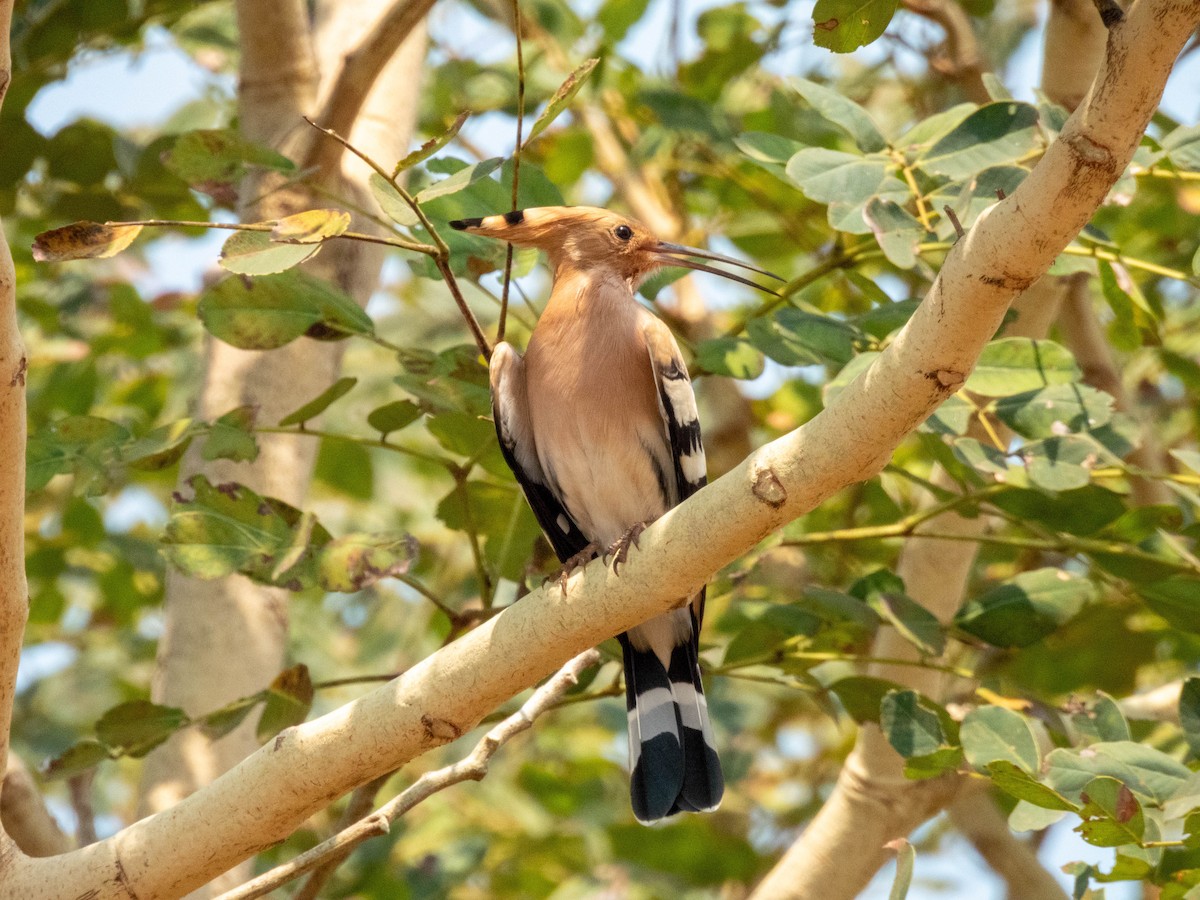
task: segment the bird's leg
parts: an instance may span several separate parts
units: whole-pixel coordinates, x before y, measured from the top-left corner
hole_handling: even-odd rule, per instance
[[[605,562],[611,557],[612,561],[612,570],[614,574],[619,574],[619,567],[626,562],[630,545],[640,549],[639,537],[654,520],[650,519],[633,525],[610,545],[605,554]]]
[[[567,591],[567,582],[570,576],[577,570],[581,568],[594,559],[601,548],[597,542],[590,542],[581,550],[563,562],[563,567],[554,579],[559,585],[561,591],[564,597]]]

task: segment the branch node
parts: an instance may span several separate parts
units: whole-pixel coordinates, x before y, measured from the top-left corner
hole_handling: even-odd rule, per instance
[[[948,392],[953,392],[958,390],[964,384],[966,379],[963,373],[956,371],[944,369],[927,372],[925,374],[926,379],[937,382],[940,388]]]
[[[462,734],[462,728],[449,720],[435,717],[426,714],[421,717],[421,722],[427,740],[443,743],[459,738]]]
[[[754,469],[752,476],[752,492],[755,497],[775,510],[779,508],[787,501],[787,492],[775,472],[769,467],[763,467]]]
[[[1122,23],[1125,19],[1125,13],[1121,6],[1114,0],[1092,0],[1099,14],[1102,22],[1106,29],[1110,30],[1116,25]]]

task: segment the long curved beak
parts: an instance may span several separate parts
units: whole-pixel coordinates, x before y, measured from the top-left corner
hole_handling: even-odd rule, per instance
[[[786,279],[739,259],[705,250],[667,242],[660,242],[652,249],[657,259],[662,265],[683,267],[724,277],[778,297],[777,292],[744,277],[697,261],[688,257],[711,260],[739,267],[776,280],[786,283]]]

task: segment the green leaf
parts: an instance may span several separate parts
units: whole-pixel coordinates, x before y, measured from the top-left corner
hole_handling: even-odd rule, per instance
[[[242,349],[276,349],[303,335],[338,338],[351,334],[373,334],[373,323],[354,302],[325,282],[301,272],[286,272],[252,279],[226,278],[206,290],[200,297],[198,313],[205,328],[217,338]]]
[[[987,765],[986,770],[994,785],[1017,799],[1041,809],[1060,811],[1076,811],[1076,805],[1052,788],[1038,781],[1034,777],[1011,761],[1005,760],[997,760]]]
[[[905,778],[916,780],[922,780],[940,777],[950,772],[958,770],[963,765],[963,755],[961,747],[954,746],[940,748],[932,753],[926,755],[911,757],[905,760],[903,771]]]
[[[902,207],[893,201],[876,196],[868,200],[863,211],[863,217],[888,260],[900,269],[912,269],[916,263],[918,246],[926,233],[924,226]]]
[[[1047,758],[1047,783],[1069,798],[1080,795],[1092,779],[1100,775],[1108,775],[1125,784],[1135,793],[1153,803],[1160,804],[1171,798],[1192,774],[1187,767],[1162,751],[1131,741],[1095,743],[1081,752],[1059,748],[1052,751]]]
[[[320,244],[287,244],[275,243],[268,232],[254,231],[235,231],[226,241],[222,247],[219,263],[224,269],[238,274],[254,276],[277,273],[292,268],[315,254],[320,248]]]
[[[201,717],[197,721],[204,734],[211,740],[217,740],[231,732],[241,724],[254,707],[265,699],[265,691],[261,693],[238,699],[229,704]]]
[[[393,170],[393,177],[432,156],[450,143],[459,132],[469,116],[470,112],[464,111],[458,115],[456,119],[444,133],[427,141],[398,161]],[[378,177],[377,172],[372,178]]]
[[[390,182],[378,173],[372,173],[368,179],[368,185],[376,201],[385,215],[401,226],[408,227],[413,227],[421,224],[418,216],[408,203]]]
[[[1038,110],[1030,104],[1005,101],[986,104],[970,115],[918,158],[917,164],[926,171],[958,180],[969,177],[985,168],[1015,161],[1038,147]]]
[[[607,41],[614,45],[622,40],[630,28],[642,18],[649,4],[649,0],[606,0],[596,13],[596,21],[604,30]]]
[[[751,320],[747,328],[747,337],[752,344],[772,359],[784,365],[809,365],[831,362],[840,368],[854,358],[856,345],[867,342],[865,336],[852,325],[840,319],[804,312],[797,309],[785,308],[770,316],[763,316]]]
[[[69,778],[95,768],[99,763],[113,757],[109,748],[98,741],[91,739],[84,739],[72,745],[62,753],[46,762],[41,768],[41,773],[46,778],[52,780]]]
[[[1098,460],[1097,448],[1094,443],[1083,437],[1075,435],[1061,436],[1024,444],[1019,452],[1024,462],[1030,483],[1047,491],[1061,492],[1079,489],[1091,481],[1091,472]]]
[[[762,354],[746,339],[731,337],[719,337],[703,341],[696,346],[696,363],[701,370],[712,374],[741,379],[752,380],[759,377],[764,371],[765,363]]]
[[[1096,846],[1111,847],[1140,843],[1145,832],[1145,821],[1141,805],[1128,787],[1115,778],[1108,776],[1100,776],[1088,782],[1081,795],[1084,805],[1079,814],[1084,820],[1077,829],[1088,842]]]
[[[152,430],[123,449],[122,458],[125,463],[133,468],[149,471],[165,468],[176,463],[186,450],[195,436],[202,431],[202,426],[190,419],[181,419]]]
[[[546,129],[569,104],[599,62],[597,58],[587,60],[570,73],[566,79],[558,88],[534,123],[523,145],[527,147],[529,143]]]
[[[1047,386],[1077,381],[1081,378],[1081,372],[1069,351],[1054,342],[1024,338],[1006,338],[990,342],[984,349],[974,370],[965,385],[968,390],[991,397],[1002,397],[1034,391]]]
[[[358,379],[354,377],[341,377],[315,398],[281,419],[278,424],[282,427],[305,423],[319,415],[331,405],[350,391],[357,383]]]
[[[1193,676],[1186,679],[1183,683],[1179,701],[1179,710],[1180,724],[1186,741],[1193,755],[1200,756],[1200,677]]]
[[[1072,712],[1071,721],[1080,735],[1090,743],[1130,740],[1131,736],[1129,725],[1115,700],[1103,691],[1097,691],[1095,700]]]
[[[860,150],[868,153],[882,151],[887,147],[886,141],[865,109],[828,86],[802,78],[789,79],[789,84],[824,118],[848,134]]]
[[[78,221],[72,224],[37,234],[32,247],[32,255],[36,262],[60,262],[69,260],[112,257],[124,250],[134,241],[144,226],[115,223],[99,223],[87,221]]]
[[[1136,350],[1143,342],[1142,330],[1154,331],[1154,316],[1141,292],[1122,267],[1123,278],[1118,278],[1117,270],[1110,262],[1102,260],[1098,262],[1099,279],[1103,295],[1114,315],[1107,328],[1108,337],[1116,348],[1127,351]],[[1135,301],[1135,295],[1140,301]]]
[[[322,548],[318,558],[318,580],[325,590],[348,593],[360,591],[381,579],[406,573],[417,554],[417,542],[410,534],[383,534],[351,533],[332,540]]]
[[[344,211],[331,209],[313,209],[294,214],[278,220],[269,234],[271,241],[289,242],[302,244],[319,243],[342,234],[348,230],[351,221],[350,214]]]
[[[1197,600],[1200,595],[1200,579],[1189,575],[1180,575],[1137,586],[1138,591],[1145,599],[1149,608],[1165,619],[1173,626],[1192,634],[1200,634],[1200,604]]]
[[[857,723],[872,722],[879,722],[881,715],[881,706],[884,696],[898,688],[894,682],[873,677],[856,675],[842,678],[830,685],[828,689],[835,694],[850,717]]]
[[[402,429],[416,420],[421,414],[421,408],[409,400],[398,400],[376,408],[369,413],[367,419],[369,425],[380,433],[382,438],[395,431]]]
[[[311,710],[314,693],[312,681],[306,664],[298,664],[280,673],[273,681],[267,691],[264,707],[256,729],[256,736],[263,744],[285,729],[303,723]]]
[[[875,40],[883,33],[898,8],[899,0],[817,0],[813,11],[814,29],[814,42],[817,46],[841,53],[848,53]]]
[[[734,139],[735,146],[745,155],[756,162],[782,166],[804,146],[797,142],[779,135],[765,132],[744,132]]]
[[[1023,647],[1035,643],[1075,616],[1089,603],[1095,599],[1096,592],[1091,582],[1065,571],[1053,568],[1045,568],[1022,573],[968,602],[955,617],[954,624],[965,632],[995,646],[1004,647]]]
[[[241,406],[222,416],[211,425],[201,454],[205,460],[228,459],[236,461],[253,461],[258,457],[259,449],[253,431],[258,407],[250,406]]]
[[[313,477],[322,484],[351,498],[364,501],[375,500],[374,462],[367,447],[357,441],[330,436],[321,439]]]
[[[986,475],[1004,474],[1008,472],[1008,464],[1006,454],[992,446],[969,437],[964,437],[954,441],[952,451],[955,457],[979,473]],[[969,424],[970,416],[966,414],[967,423]],[[966,423],[961,430],[966,431]],[[967,412],[974,413],[969,408]]]
[[[431,185],[420,192],[415,198],[418,203],[423,204],[438,198],[458,192],[468,187],[475,182],[486,177],[499,168],[503,161],[501,158],[493,158],[467,166],[454,174]]]
[[[214,486],[202,475],[195,475],[188,482],[195,495],[189,500],[177,495],[163,538],[163,551],[170,561],[186,574],[203,579],[210,579],[238,572],[267,582],[279,556],[292,544],[292,527],[300,520],[299,512],[277,500],[263,497],[239,484],[225,484]]]
[[[868,577],[857,582],[851,591],[854,595],[862,597],[881,618],[897,629],[901,636],[925,655],[936,656],[944,650],[945,636],[940,623],[935,616],[905,593],[900,579],[893,577],[882,581]],[[875,575],[892,575],[888,572],[880,572]]]
[[[997,417],[1019,434],[1028,438],[1047,438],[1069,432],[1078,433],[1101,427],[1112,420],[1114,400],[1111,396],[1087,385],[1074,383],[1070,384],[1056,384],[1037,390],[1003,397],[997,400],[993,407]],[[1061,443],[1056,446],[1060,453],[1070,445]]]
[[[139,758],[165,741],[175,732],[190,722],[182,709],[160,705],[144,700],[135,700],[120,704],[108,710],[96,724],[97,737],[116,753]]]
[[[251,165],[282,171],[294,171],[294,163],[279,153],[246,140],[234,129],[208,129],[187,132],[181,135],[163,158],[164,166],[191,185],[207,190],[214,183],[231,183],[240,179]]]
[[[881,703],[880,726],[892,747],[905,758],[929,755],[946,745],[938,714],[926,707],[917,693],[909,690],[892,691],[885,695]]]
[[[992,763],[1002,760],[1012,763],[1030,775],[1035,775],[1040,769],[1040,756],[1034,734],[1027,720],[1018,713],[1000,706],[987,706],[974,709],[967,713],[960,728],[960,739],[966,760],[977,769],[984,770]]]
[[[1009,827],[1016,833],[1042,831],[1062,820],[1067,814],[1067,810],[1056,810],[1043,808],[1023,800],[1018,800],[1008,818]]]
[[[852,205],[864,203],[876,194],[907,196],[908,189],[902,182],[887,173],[893,164],[887,159],[880,156],[866,156],[821,148],[809,148],[798,151],[787,162],[785,172],[809,199],[822,203],[839,202]]]

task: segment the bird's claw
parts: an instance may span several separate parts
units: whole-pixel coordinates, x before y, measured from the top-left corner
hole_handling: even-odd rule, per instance
[[[573,555],[563,562],[563,567],[554,579],[558,583],[561,593],[565,598],[567,591],[567,583],[571,575],[576,571],[584,567],[588,563],[593,560],[600,549],[599,545],[593,542],[584,547],[581,551]]]
[[[606,562],[611,558],[612,562],[611,566],[614,575],[619,574],[619,567],[626,562],[630,546],[640,549],[640,535],[645,531],[649,524],[648,522],[639,522],[632,526],[614,542],[607,550],[604,557]]]

